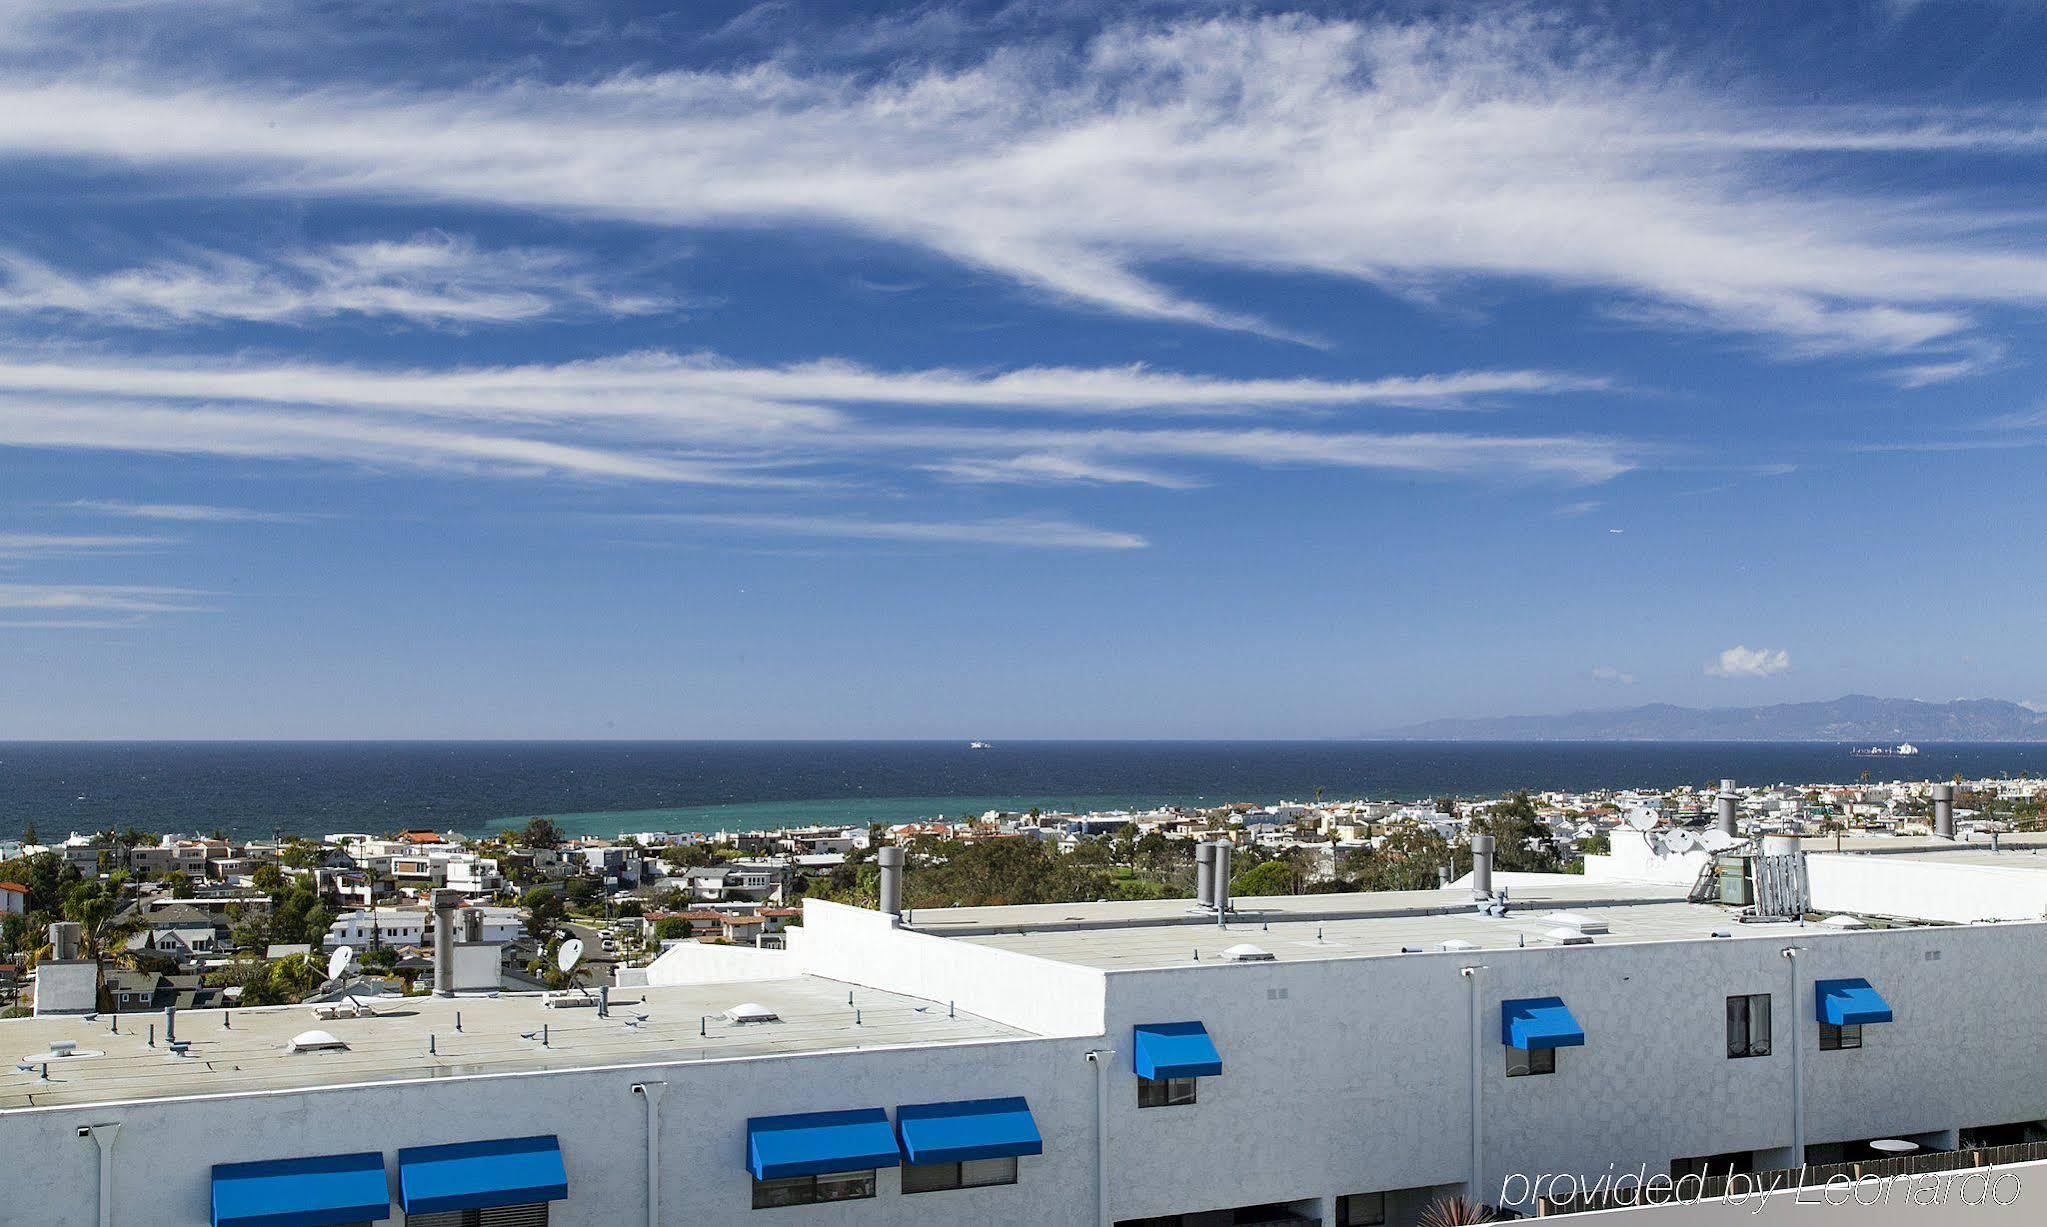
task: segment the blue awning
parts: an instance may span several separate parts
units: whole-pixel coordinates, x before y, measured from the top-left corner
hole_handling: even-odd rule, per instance
[[[885,1110],[873,1108],[750,1118],[747,1125],[747,1169],[760,1180],[897,1166],[902,1159]]]
[[[966,1101],[898,1106],[897,1129],[903,1155],[912,1165],[938,1164],[1042,1154],[1044,1144],[1026,1100],[1022,1096]]]
[[[212,1227],[326,1227],[383,1220],[389,1216],[390,1194],[381,1152],[362,1153],[213,1165],[212,1170]]]
[[[1838,1026],[1889,1022],[1893,1020],[1893,1011],[1886,1001],[1864,978],[1819,980],[1815,984],[1816,1014],[1819,1021]]]
[[[1218,1051],[1201,1022],[1182,1022],[1139,1025],[1134,1028],[1133,1066],[1139,1076],[1151,1079],[1182,1078],[1221,1075],[1222,1065]]]
[[[1502,1041],[1506,1046],[1528,1050],[1580,1046],[1585,1043],[1585,1033],[1560,997],[1506,1000],[1502,1002]]]
[[[556,1135],[544,1135],[404,1149],[399,1152],[400,1202],[407,1215],[541,1203],[568,1197],[566,1171]]]

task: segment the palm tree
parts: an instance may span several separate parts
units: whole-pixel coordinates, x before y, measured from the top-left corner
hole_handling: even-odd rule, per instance
[[[1437,1200],[1426,1207],[1417,1220],[1418,1227],[1466,1227],[1470,1225],[1496,1222],[1496,1216],[1490,1208],[1460,1195]]]

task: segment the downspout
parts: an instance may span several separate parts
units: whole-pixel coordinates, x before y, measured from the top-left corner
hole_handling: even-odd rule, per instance
[[[1483,1141],[1483,1018],[1482,997],[1479,973],[1485,969],[1483,965],[1461,967],[1460,972],[1469,985],[1470,1015],[1470,1173],[1467,1197],[1475,1206],[1484,1203]]]
[[[646,1138],[647,1220],[648,1227],[660,1227],[660,1103],[667,1084],[663,1082],[634,1083],[631,1090],[644,1098],[646,1107]]]
[[[113,1227],[113,1149],[120,1127],[118,1122],[83,1126],[79,1132],[92,1138],[98,1147],[98,1227]]]
[[[1803,1170],[1806,1148],[1802,1058],[1805,1013],[1802,1007],[1802,989],[1797,960],[1802,948],[1792,946],[1782,950],[1790,972],[1790,1001],[1793,1019],[1791,1030],[1792,1109],[1793,1117],[1792,1139],[1793,1151],[1791,1166]]]
[[[1096,1095],[1095,1120],[1095,1136],[1097,1151],[1095,1183],[1096,1217],[1098,1227],[1111,1227],[1108,1192],[1109,1158],[1107,1147],[1108,1088],[1107,1067],[1116,1054],[1114,1049],[1099,1049],[1086,1052],[1086,1060],[1094,1067]]]

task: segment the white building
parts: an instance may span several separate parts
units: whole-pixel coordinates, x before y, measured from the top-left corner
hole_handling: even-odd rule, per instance
[[[1446,891],[1238,900],[1226,927],[1179,900],[921,911],[902,917],[811,901],[784,951],[682,944],[604,1010],[510,994],[494,1000],[413,998],[379,1016],[315,1022],[303,1007],[176,1018],[184,1059],[83,1018],[0,1021],[0,1047],[12,1055],[74,1047],[46,1079],[18,1072],[0,1081],[0,1150],[37,1175],[10,1191],[8,1222],[238,1227],[265,1212],[321,1222],[632,1224],[1041,1224],[1107,1227],[1409,1223],[1433,1197],[1464,1191],[1533,1212],[1533,1177],[1755,1168],[1870,1157],[1874,1138],[1942,1148],[2047,1135],[2047,1070],[2034,987],[2047,972],[2047,924],[2036,921],[1859,929],[1741,917],[1669,886],[1561,876],[1517,881],[1507,915],[1485,915]],[[1843,856],[1825,875],[1917,859]],[[1868,1221],[1815,1210],[1793,1220],[1821,1227]]]

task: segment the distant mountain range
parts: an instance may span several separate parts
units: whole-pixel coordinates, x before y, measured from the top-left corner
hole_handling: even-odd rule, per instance
[[[1734,708],[1689,708],[1666,704],[1564,714],[1434,720],[1366,735],[1371,739],[1402,740],[1765,741],[1832,741],[1883,744],[1906,742],[2047,742],[2047,714],[2007,701],[1989,699],[1936,702],[1849,695],[1834,700]]]

